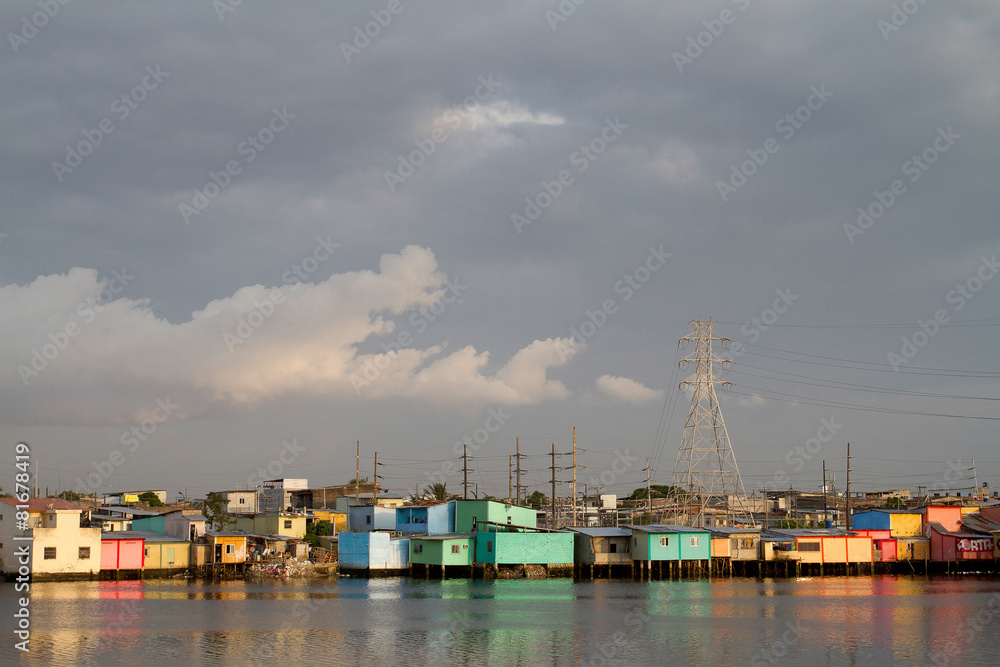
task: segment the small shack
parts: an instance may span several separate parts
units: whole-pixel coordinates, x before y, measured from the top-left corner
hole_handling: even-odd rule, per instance
[[[949,572],[956,570],[981,570],[983,564],[975,561],[994,561],[994,542],[992,536],[977,533],[948,530],[938,522],[930,522],[927,527],[930,540],[930,561],[939,569],[944,569]]]
[[[743,576],[759,573],[760,528],[755,528],[734,526],[730,527],[717,526],[709,529],[711,536],[711,558],[712,570],[714,574],[728,574],[732,577],[734,573]]]
[[[852,564],[856,573],[860,573],[861,564],[866,564],[870,574],[873,562],[873,539],[866,535],[852,535],[838,529],[806,529],[788,530],[772,529],[766,534],[780,539],[786,553],[795,553],[784,558],[797,562],[796,574],[850,574]],[[787,549],[788,540],[794,540],[794,546],[791,550]],[[779,556],[772,560],[782,560]],[[776,546],[774,553],[779,551]]]
[[[191,567],[191,543],[182,538],[150,531],[132,531],[142,537],[144,542],[144,577],[171,576],[187,570]]]
[[[483,564],[483,576],[494,575],[498,577],[572,575],[574,563],[574,533],[569,532],[493,523],[480,521],[476,537],[475,563]]]
[[[357,533],[352,532],[339,534],[338,560],[340,574],[350,576],[382,576],[405,575],[409,568],[409,538],[392,538],[387,532],[371,532]]]
[[[141,579],[144,566],[144,540],[130,531],[109,531],[101,534],[101,562],[100,579]]]
[[[631,531],[625,529],[612,527],[573,527],[568,529],[574,533],[574,551],[575,573],[578,577],[611,576],[628,573],[632,566],[630,547]]]
[[[475,533],[447,533],[443,534],[411,536],[409,543],[409,564],[411,576],[422,574],[429,579],[431,572],[437,572],[441,579],[445,578],[449,567],[454,572],[470,575],[475,556]]]
[[[395,531],[402,535],[427,534],[431,535],[455,532],[455,501],[442,503],[424,505],[406,506],[395,508],[396,516]]]
[[[205,540],[209,546],[208,553],[208,561],[205,566],[207,574],[215,578],[221,578],[240,575],[244,573],[247,565],[247,536],[244,532],[228,531],[206,531]]]

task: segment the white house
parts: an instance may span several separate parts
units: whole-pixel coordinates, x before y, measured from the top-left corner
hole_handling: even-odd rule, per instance
[[[0,567],[5,575],[11,576],[17,573],[20,566],[18,551],[30,544],[32,578],[36,580],[97,577],[100,570],[101,554],[101,528],[82,527],[86,509],[60,498],[31,498],[24,504],[13,498],[0,498]],[[25,529],[18,527],[18,512],[26,512]],[[14,536],[31,536],[32,540],[15,540]],[[17,505],[27,505],[19,511]]]

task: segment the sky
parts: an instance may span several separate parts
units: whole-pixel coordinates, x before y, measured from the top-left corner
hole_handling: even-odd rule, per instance
[[[194,497],[286,476],[322,486],[374,475],[376,451],[383,488],[404,496],[438,481],[461,493],[464,442],[470,493],[508,496],[510,462],[519,445],[525,490],[549,493],[554,465],[559,496],[570,496],[575,428],[578,491],[626,494],[647,483],[670,484],[692,396],[678,387],[694,371],[679,344],[699,320],[712,320],[715,345],[718,399],[745,488],[820,491],[824,465],[838,492],[844,490],[850,442],[853,490],[904,488],[967,493],[976,482],[1000,486],[1000,223],[1000,19],[994,3],[838,2],[463,2],[277,3],[229,2],[42,3],[13,0],[0,6],[5,43],[0,48],[0,212],[0,428],[4,445],[0,487],[16,486],[15,442],[26,442],[39,489],[104,493],[153,488]]]

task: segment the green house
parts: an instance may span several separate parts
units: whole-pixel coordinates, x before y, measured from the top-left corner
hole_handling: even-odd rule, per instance
[[[633,561],[670,561],[711,560],[711,533],[707,530],[687,526],[667,525],[631,526],[632,536],[631,552]]]
[[[410,536],[410,563],[422,565],[453,566],[463,566],[468,567],[472,565],[475,551],[475,535],[471,533],[447,533],[445,534]]]
[[[483,522],[520,527],[536,528],[537,524],[537,514],[535,509],[506,504],[493,501],[479,500],[455,500],[456,510],[455,531],[460,532],[471,532],[485,528],[479,524]]]
[[[166,533],[165,520],[165,514],[151,516],[135,517],[132,521],[132,530],[137,531],[149,531],[164,534]]]
[[[517,565],[521,564],[570,565],[574,564],[574,534],[570,532],[547,531],[503,532],[480,532],[476,536],[476,562],[500,565]]]

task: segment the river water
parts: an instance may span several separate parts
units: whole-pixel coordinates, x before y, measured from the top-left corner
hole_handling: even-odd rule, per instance
[[[443,581],[346,579],[208,583],[183,581],[33,583],[30,594],[30,654],[14,649],[14,613],[17,603],[13,584],[0,584],[0,608],[5,619],[0,662],[48,665],[247,665],[613,665],[890,665],[1000,665],[1000,579],[966,577],[820,577],[796,580],[728,579],[654,582],[606,581],[575,583],[569,579],[477,581],[458,579]]]

